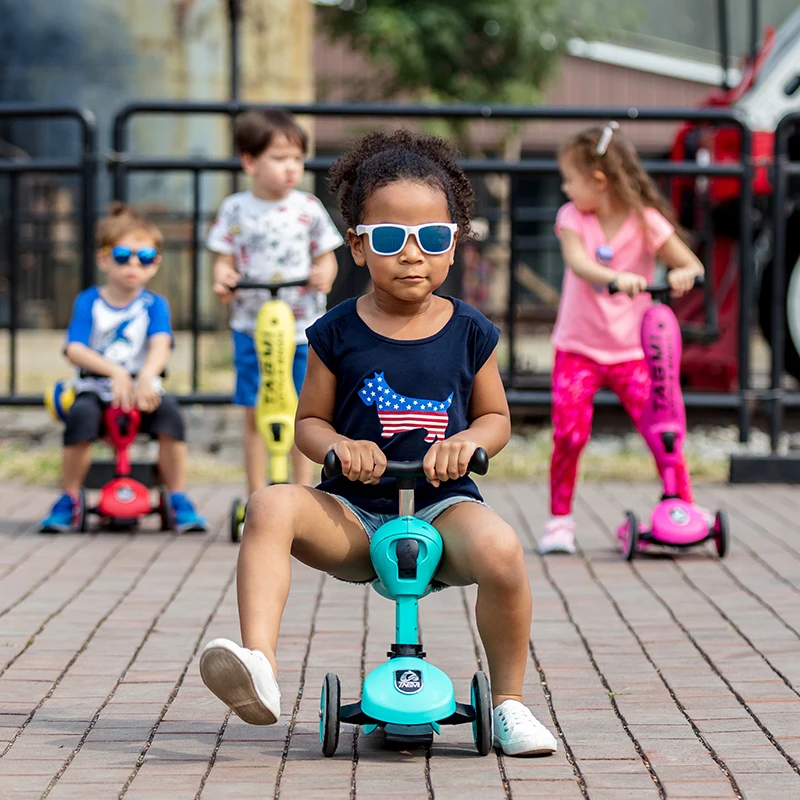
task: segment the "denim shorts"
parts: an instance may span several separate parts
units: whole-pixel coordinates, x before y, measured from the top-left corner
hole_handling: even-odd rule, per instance
[[[364,529],[367,536],[370,540],[380,526],[398,517],[398,514],[384,514],[366,511],[359,508],[341,495],[330,494],[343,505],[352,511]],[[445,498],[424,508],[415,511],[416,517],[430,524],[447,509],[455,505],[465,502],[475,503],[488,507],[486,503],[471,497],[462,495],[458,495]]]
[[[260,380],[260,363],[253,337],[245,332],[233,331],[234,359],[234,365],[236,373],[236,381],[233,401],[234,405],[249,407],[255,407],[258,395]],[[293,380],[298,396],[306,374],[308,354],[308,344],[297,344],[293,364]]]

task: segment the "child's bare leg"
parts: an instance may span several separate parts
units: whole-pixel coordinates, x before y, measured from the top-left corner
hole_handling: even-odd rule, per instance
[[[264,486],[266,471],[266,448],[262,437],[257,428],[254,408],[245,408],[243,432],[243,445],[245,457],[245,465],[248,487],[248,497]]]
[[[244,648],[263,651],[277,675],[275,655],[281,618],[290,587],[292,556],[314,568],[347,580],[362,581],[375,576],[369,556],[369,542],[361,525],[352,513],[331,496],[310,488],[284,484],[263,488],[251,497],[248,507],[237,569],[237,590],[241,632]]]
[[[158,465],[161,478],[170,493],[184,492],[186,487],[187,446],[185,442],[176,440],[172,437],[159,433],[159,454]]]
[[[316,465],[302,453],[298,449],[294,444],[291,451],[292,473],[292,483],[299,485],[312,486],[318,482],[314,480],[314,473]]]
[[[63,447],[62,470],[62,487],[64,492],[77,494],[82,486],[91,464],[91,442],[82,442]]]
[[[494,707],[508,699],[522,701],[524,675],[528,660],[532,602],[522,546],[514,530],[493,511],[476,503],[464,502],[446,509],[433,523],[443,536],[445,557],[436,578],[452,585],[478,584],[476,620],[488,660]]]

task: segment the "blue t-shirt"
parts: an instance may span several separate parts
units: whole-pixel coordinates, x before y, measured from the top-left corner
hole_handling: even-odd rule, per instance
[[[103,299],[98,287],[94,286],[82,291],[76,298],[70,323],[67,331],[66,344],[80,343],[96,351],[112,362],[123,366],[131,375],[136,375],[143,365],[146,358],[149,338],[155,334],[164,333],[172,336],[169,306],[165,298],[145,289],[126,306],[119,307],[111,305]],[[87,391],[97,392],[104,400],[111,400],[110,378],[80,377],[79,370],[75,384],[76,392]]]
[[[453,315],[439,332],[425,339],[407,341],[388,338],[370,329],[357,313],[355,299],[347,300],[330,311],[306,331],[310,345],[337,381],[333,426],[337,432],[354,440],[370,440],[376,442],[389,460],[405,461],[421,459],[433,443],[464,430],[469,427],[469,405],[475,376],[494,351],[499,338],[499,329],[477,310],[457,299],[448,298],[454,305]],[[395,478],[383,478],[378,485],[369,485],[340,476],[323,481],[317,488],[344,497],[363,510],[391,514],[398,514],[398,492]],[[453,495],[465,495],[481,500],[477,486],[468,476],[442,483],[437,489],[423,479],[416,482],[415,505],[420,509]]]

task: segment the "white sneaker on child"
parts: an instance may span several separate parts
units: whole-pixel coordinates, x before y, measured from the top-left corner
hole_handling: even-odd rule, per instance
[[[202,680],[209,689],[247,723],[257,725],[273,725],[280,716],[280,692],[271,666],[265,655],[259,651],[246,649],[227,639],[219,638],[208,643],[201,654],[199,667]]]
[[[571,515],[567,516],[553,516],[545,526],[545,534],[539,539],[538,550],[539,554],[558,553],[574,554],[576,550],[574,542],[575,523]]]
[[[494,746],[501,748],[506,755],[515,756],[556,753],[557,748],[557,740],[534,716],[526,706],[516,700],[508,699],[494,709]]]

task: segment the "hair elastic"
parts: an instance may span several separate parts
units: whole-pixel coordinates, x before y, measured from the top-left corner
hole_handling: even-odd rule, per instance
[[[604,127],[597,145],[596,148],[596,153],[601,156],[605,155],[614,133],[619,129],[619,124],[615,121],[610,121]]]

